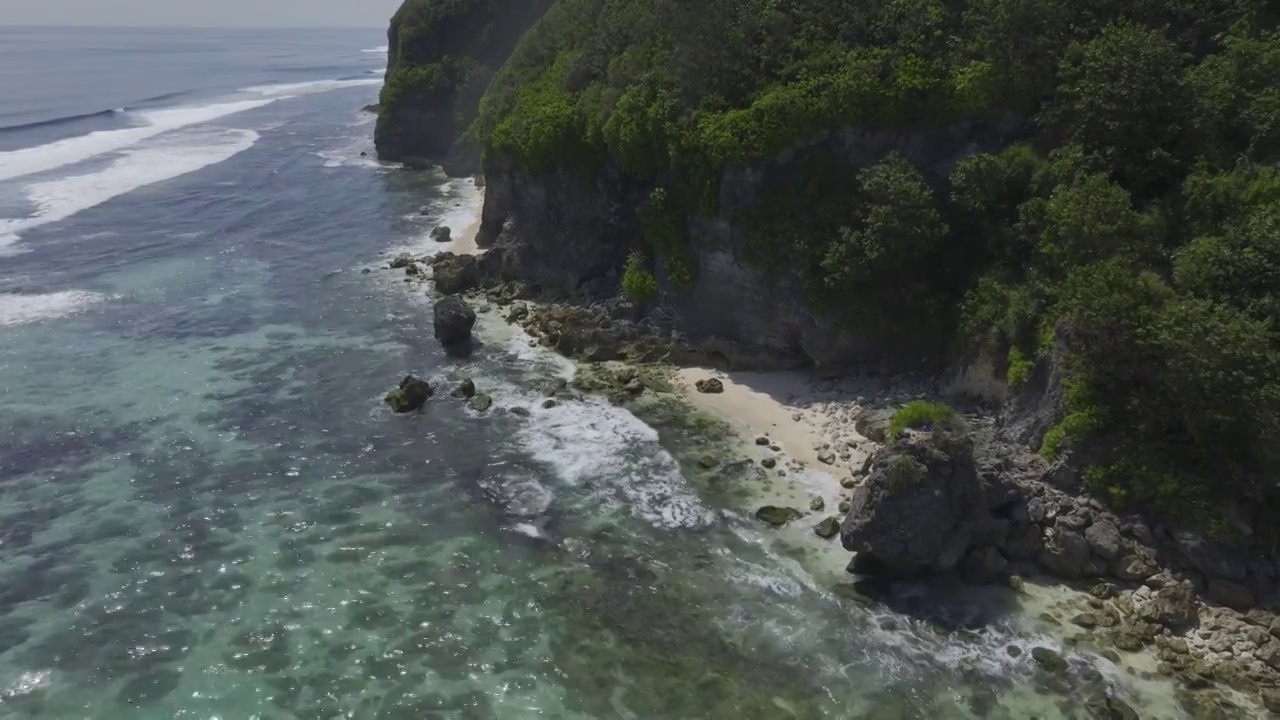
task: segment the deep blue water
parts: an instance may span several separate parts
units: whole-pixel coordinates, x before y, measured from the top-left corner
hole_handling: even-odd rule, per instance
[[[0,29],[0,476],[0,718],[429,718],[976,717],[1058,717],[1061,698],[1033,691],[1028,666],[1002,649],[1027,639],[1011,618],[943,628],[863,609],[831,593],[832,579],[797,561],[772,536],[678,465],[663,437],[625,412],[593,399],[542,409],[542,387],[573,369],[489,323],[472,359],[448,359],[430,338],[430,291],[378,266],[390,253],[435,251],[426,234],[439,222],[459,229],[475,216],[481,198],[474,185],[371,161],[372,118],[359,109],[375,100],[385,57],[379,32],[254,32]],[[410,371],[447,385],[469,375],[503,407],[530,407],[529,415],[479,414],[440,397],[421,416],[393,417],[380,402],[383,392]]]

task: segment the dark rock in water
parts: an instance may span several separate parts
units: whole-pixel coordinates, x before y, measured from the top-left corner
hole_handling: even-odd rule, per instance
[[[430,234],[431,240],[438,242],[449,242],[452,240],[450,227],[445,226],[440,226],[433,229]]]
[[[476,320],[476,314],[462,298],[450,296],[436,302],[433,309],[434,337],[448,348],[462,346],[471,340],[471,332]]]
[[[458,387],[453,391],[452,396],[469,399],[475,396],[476,392],[476,388],[472,379],[468,378],[462,381]]]
[[[819,537],[823,539],[830,539],[839,533],[839,519],[834,516],[829,516],[814,526],[814,533]]]
[[[558,404],[555,399],[547,399],[543,401],[542,406],[543,409],[550,409],[555,408]]]
[[[527,417],[531,415],[529,409],[522,406],[514,406],[509,409],[509,412],[514,415],[521,417]]]
[[[695,383],[696,392],[707,394],[716,394],[723,393],[724,389],[722,381],[715,378],[699,380]]]
[[[411,262],[403,268],[407,276],[416,276],[420,274],[420,270],[416,264]]]
[[[410,375],[402,380],[398,388],[388,392],[384,400],[395,413],[408,413],[420,409],[433,394],[433,390],[427,382]]]
[[[768,438],[764,436],[760,436],[755,439],[755,444],[758,446],[767,446],[771,443]]]
[[[483,413],[489,410],[493,406],[493,401],[490,396],[483,394],[479,394],[470,399],[469,406],[475,411]]]
[[[698,461],[699,466],[708,470],[713,469],[719,465],[719,461],[715,456],[709,455],[701,456]]]
[[[761,464],[764,468],[769,469],[776,467],[777,463],[776,459],[772,457],[766,457],[761,460]]]
[[[876,557],[897,575],[912,576],[953,568],[969,547],[971,540],[990,518],[983,487],[976,472],[971,443],[967,438],[949,433],[934,433],[900,440],[879,455],[868,478],[853,494],[850,511],[841,527],[841,541],[846,549]]]
[[[369,154],[365,151],[361,151],[359,154],[360,157],[367,157],[368,155]]]
[[[757,510],[755,514],[756,518],[770,525],[777,527],[783,526],[792,521],[800,519],[804,514],[792,508],[773,506],[764,506]]]
[[[1022,652],[1022,648],[1016,645],[1007,645],[1006,648],[1006,653],[1011,657],[1015,658],[1021,656]]]
[[[821,512],[825,507],[825,500],[820,496],[815,496],[811,499],[809,507],[813,512]]]
[[[437,291],[445,295],[452,295],[465,292],[479,287],[482,279],[477,259],[470,255],[457,255],[453,253],[445,252],[432,258],[433,277]]]
[[[361,274],[368,274],[372,272],[370,268],[365,268],[361,270]]]
[[[1031,651],[1031,657],[1036,663],[1050,673],[1057,674],[1065,673],[1069,668],[1068,662],[1057,652],[1049,648],[1041,646],[1036,646]]]
[[[403,254],[394,258],[389,265],[391,269],[399,269],[404,268],[414,263],[413,257],[407,254]]]

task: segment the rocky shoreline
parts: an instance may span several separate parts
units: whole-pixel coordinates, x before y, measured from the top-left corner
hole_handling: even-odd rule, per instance
[[[787,448],[790,463],[768,436],[741,439],[764,453],[746,461],[761,476],[819,466],[839,484],[798,508],[781,505],[758,508],[757,517],[771,525],[804,524],[815,541],[835,547],[834,535],[853,556],[847,570],[857,578],[851,593],[873,603],[891,584],[939,574],[958,574],[966,583],[1004,585],[1017,592],[1029,581],[1061,582],[1087,594],[1040,617],[1045,624],[1060,627],[1067,644],[1088,648],[1110,659],[1137,653],[1155,659],[1154,668],[1130,673],[1177,682],[1179,705],[1193,718],[1230,718],[1280,712],[1280,617],[1276,613],[1276,567],[1261,560],[1246,561],[1195,533],[1116,514],[1086,495],[1068,464],[1048,462],[1011,439],[999,420],[973,413],[959,429],[908,430],[895,440],[888,428],[894,407],[927,394],[929,383],[908,378],[859,383],[856,378],[817,382],[831,400],[812,418],[795,411],[791,422],[816,428],[812,450]],[[670,382],[674,366],[709,364],[706,356],[689,348],[671,327],[621,298],[587,305],[546,301],[536,287],[514,280],[501,251],[475,255],[450,253],[389,263],[410,281],[432,282],[454,313],[461,301],[522,328],[534,342],[584,364],[573,390],[601,395],[618,404],[631,403],[648,390],[667,393],[682,389],[691,400],[723,394],[728,377],[709,372],[699,383]],[[1099,717],[1141,717],[1118,700],[1103,698],[1097,708]],[[709,455],[700,461],[708,471],[723,460]],[[1056,664],[1048,655],[1033,660],[1042,665]]]

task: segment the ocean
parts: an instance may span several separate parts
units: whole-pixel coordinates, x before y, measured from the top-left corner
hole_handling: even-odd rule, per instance
[[[378,31],[53,30],[0,28],[0,483],[0,717],[117,719],[546,718],[1046,718],[1079,716],[1069,698],[1044,690],[1032,665],[1007,649],[1057,641],[1026,630],[1015,612],[922,595],[906,601],[941,611],[906,614],[852,604],[741,507],[692,478],[673,453],[673,440],[623,410],[591,397],[543,409],[543,389],[574,366],[484,319],[481,346],[467,360],[446,356],[431,337],[431,290],[381,268],[390,255],[437,251],[427,234],[438,224],[464,228],[477,215],[482,194],[472,182],[380,164],[372,158],[373,104],[386,66],[385,37]],[[380,398],[408,372],[447,387],[469,376],[503,408],[525,406],[529,413],[477,412],[438,396],[421,415],[393,416]]]

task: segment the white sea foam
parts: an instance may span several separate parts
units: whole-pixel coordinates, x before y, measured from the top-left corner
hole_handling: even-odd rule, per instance
[[[320,93],[346,88],[378,85],[384,81],[380,78],[361,78],[346,80],[323,80],[293,83],[256,86],[244,88],[243,92],[253,93],[276,99],[287,97]]]
[[[22,232],[68,218],[77,213],[139,188],[174,178],[226,160],[252,146],[259,137],[257,133],[249,130],[220,130],[216,131],[192,131],[169,138],[165,141],[126,151],[107,167],[97,172],[67,177],[33,184],[25,188],[26,199],[36,207],[35,213],[25,218],[0,219],[0,247],[14,243]]]
[[[384,45],[375,48],[367,49],[361,51],[362,53],[373,54],[387,54],[389,50],[388,46]]]
[[[216,119],[267,105],[275,99],[262,99],[219,103],[194,107],[180,107],[124,114],[137,123],[137,127],[99,131],[38,146],[0,153],[0,181],[44,172],[87,160],[103,154],[128,148],[142,141],[169,131],[209,122]]]
[[[626,509],[655,526],[666,528],[697,528],[711,524],[713,516],[685,481],[676,462],[658,443],[657,433],[626,410],[614,407],[602,400],[592,398],[579,402],[566,403],[549,410],[535,412],[534,419],[517,433],[517,438],[535,459],[551,467],[562,482],[591,491],[603,506]]]
[[[14,294],[0,293],[0,326],[10,326],[24,324],[40,320],[61,317],[79,312],[88,306],[106,299],[107,296],[87,291],[71,290],[44,294]]]

